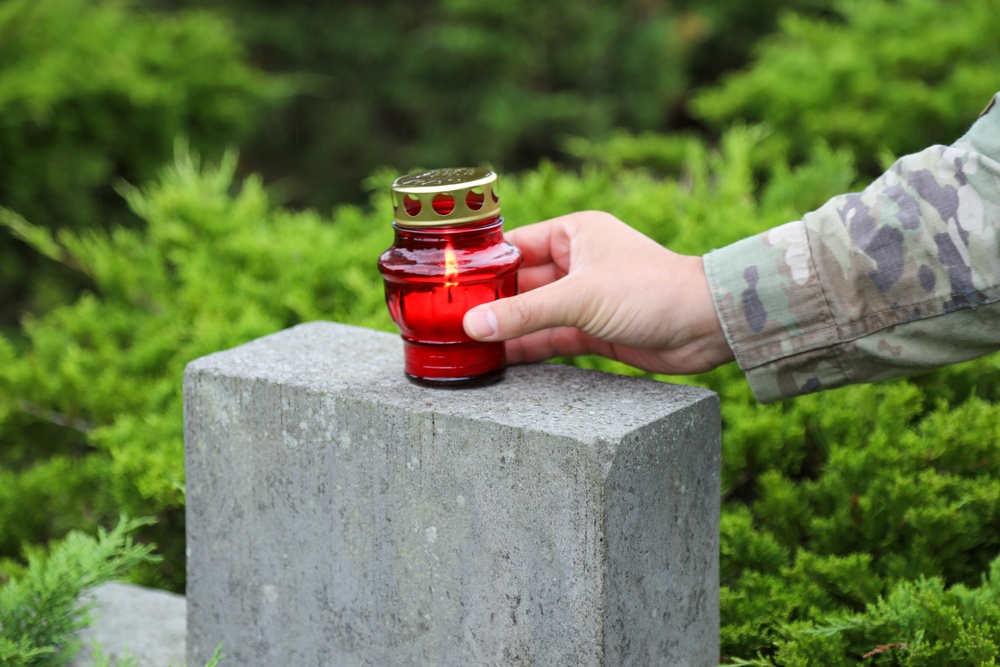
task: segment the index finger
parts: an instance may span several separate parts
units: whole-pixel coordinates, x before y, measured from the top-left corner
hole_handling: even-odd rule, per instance
[[[530,224],[505,232],[505,239],[520,249],[523,259],[523,267],[539,266],[553,262],[553,248],[560,238],[565,240],[565,229],[563,224],[568,216],[561,216],[548,220]]]

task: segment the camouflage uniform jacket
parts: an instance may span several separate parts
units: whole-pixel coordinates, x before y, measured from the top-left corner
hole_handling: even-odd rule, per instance
[[[705,255],[705,265],[717,311],[729,342],[758,399],[766,402],[852,383],[871,382],[924,371],[977,357],[1000,348],[1000,93],[965,135],[950,147],[936,146],[903,158],[862,192],[837,196],[805,217]]]

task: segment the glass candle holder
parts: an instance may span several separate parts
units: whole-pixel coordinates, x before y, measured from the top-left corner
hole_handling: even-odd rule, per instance
[[[402,176],[392,184],[395,241],[380,257],[378,265],[384,280],[387,307],[404,340],[404,372],[411,381],[426,386],[459,388],[492,383],[501,379],[507,366],[503,343],[480,343],[466,336],[461,323],[466,312],[476,305],[516,294],[520,251],[503,239],[497,175],[486,169],[440,169]]]

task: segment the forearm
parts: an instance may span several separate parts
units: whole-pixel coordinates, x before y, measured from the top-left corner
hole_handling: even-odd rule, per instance
[[[902,159],[863,192],[838,196],[802,219],[705,255],[705,266],[715,305],[729,342],[757,397],[765,402],[822,389],[910,374],[980,356],[1000,346],[1000,106],[983,116],[964,137],[950,147],[937,146]]]

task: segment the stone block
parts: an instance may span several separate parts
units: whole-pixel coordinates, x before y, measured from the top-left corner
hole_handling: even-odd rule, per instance
[[[236,664],[247,666],[468,666],[718,665],[718,543],[720,443],[718,397],[705,390],[549,364],[512,367],[503,383],[464,391],[413,386],[403,378],[401,342],[397,336],[333,323],[309,323],[191,363],[185,373],[188,581],[188,664],[204,664],[219,643]]]
[[[120,582],[108,582],[85,594],[80,601],[94,604],[91,614],[92,622],[78,634],[83,646],[69,667],[88,667],[95,664],[92,658],[96,650],[113,664],[123,664],[128,660],[144,667],[181,667],[185,660],[186,610],[185,597],[176,594]]]

